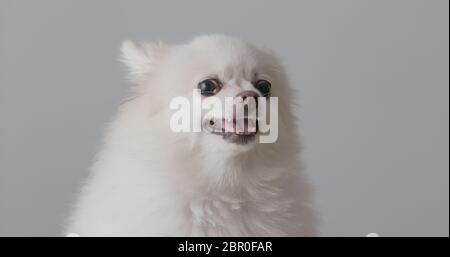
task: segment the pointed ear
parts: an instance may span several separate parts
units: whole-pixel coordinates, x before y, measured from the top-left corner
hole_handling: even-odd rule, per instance
[[[127,40],[122,43],[121,52],[122,52],[121,61],[127,66],[128,70],[128,75],[129,79],[135,82],[141,81],[144,77],[152,72],[155,68],[158,62],[166,51],[166,47],[160,42],[156,43],[145,43],[138,45],[129,40]]]

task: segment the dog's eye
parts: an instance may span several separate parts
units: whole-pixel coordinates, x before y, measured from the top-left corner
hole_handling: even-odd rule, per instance
[[[198,84],[198,88],[200,89],[202,95],[205,96],[211,96],[216,94],[220,89],[220,83],[215,79],[206,79]]]
[[[271,85],[267,80],[260,80],[256,82],[255,87],[262,93],[264,97],[268,97],[270,95]]]

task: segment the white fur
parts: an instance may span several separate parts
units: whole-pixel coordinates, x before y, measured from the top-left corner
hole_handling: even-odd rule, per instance
[[[294,92],[289,86],[282,67],[272,53],[235,38],[220,35],[200,36],[188,44],[172,46],[160,44],[146,44],[139,46],[127,41],[122,45],[123,60],[129,69],[130,79],[133,85],[130,97],[122,104],[116,117],[109,127],[102,150],[82,191],[66,231],[84,236],[308,236],[316,234],[316,219],[311,204],[311,187],[302,172],[299,157],[300,148],[295,115]],[[248,87],[255,73],[262,74],[272,82],[272,96],[279,96],[279,134],[277,142],[272,144],[252,143],[244,146],[226,142],[219,136],[206,133],[174,133],[169,128],[170,111],[168,102],[175,96],[191,97],[192,91],[203,76],[218,75],[226,84],[221,96],[232,95]]]

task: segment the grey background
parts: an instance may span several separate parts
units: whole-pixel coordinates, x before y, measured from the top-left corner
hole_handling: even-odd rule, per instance
[[[123,68],[118,61],[120,42],[124,39],[159,39],[172,43],[189,40],[194,36],[205,33],[222,33],[234,35],[275,49],[284,61],[294,84],[301,90],[301,127],[305,147],[304,158],[308,172],[317,188],[317,204],[322,218],[321,231],[324,236],[363,236],[372,231],[384,236],[449,236],[449,67],[448,0],[443,0],[267,1],[40,1],[2,0],[0,5],[1,19],[0,182],[0,236],[41,236],[59,235],[62,223],[96,151],[106,122],[110,119],[126,91]]]

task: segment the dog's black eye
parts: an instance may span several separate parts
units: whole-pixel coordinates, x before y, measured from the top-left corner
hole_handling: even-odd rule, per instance
[[[271,85],[267,80],[260,80],[256,82],[255,87],[262,93],[264,97],[268,97],[270,95]]]
[[[215,79],[207,79],[203,81],[201,81],[198,85],[198,89],[200,89],[202,95],[205,96],[211,96],[217,93],[220,89],[220,83]]]

